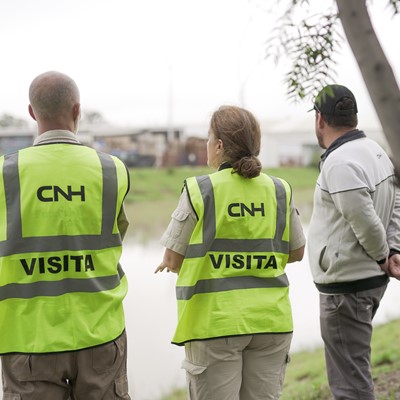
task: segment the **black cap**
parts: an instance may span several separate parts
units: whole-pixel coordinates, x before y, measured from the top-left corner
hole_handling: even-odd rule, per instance
[[[347,87],[340,85],[334,84],[325,86],[318,94],[315,100],[313,108],[308,111],[314,110],[322,114],[327,115],[333,115],[342,116],[356,114],[358,113],[357,105],[355,97],[351,91]],[[342,109],[335,109],[338,102],[344,99],[344,98],[348,98],[352,100],[353,104],[352,108]]]

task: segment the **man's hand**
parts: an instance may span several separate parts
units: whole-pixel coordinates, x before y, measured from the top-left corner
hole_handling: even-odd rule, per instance
[[[380,264],[381,261],[378,263],[380,267],[387,275],[391,276],[389,268],[389,260],[386,258],[385,262],[382,264]]]
[[[388,270],[388,275],[397,279],[400,280],[400,254],[393,254],[389,259],[388,265],[389,263]]]

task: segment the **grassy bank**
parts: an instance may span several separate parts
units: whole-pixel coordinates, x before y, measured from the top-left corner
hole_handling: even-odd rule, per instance
[[[139,236],[144,240],[158,237],[168,225],[172,211],[176,207],[185,177],[206,174],[214,171],[206,167],[181,167],[167,169],[131,169],[131,190],[126,200],[126,210],[131,223],[130,234]],[[316,168],[278,168],[264,170],[268,174],[281,177],[289,182],[293,189],[295,202],[304,222],[307,222],[311,214],[312,196],[318,172]]]
[[[214,171],[207,167],[176,167],[167,169],[145,168],[136,168],[130,170],[131,181],[132,187],[127,199],[128,203],[138,203],[164,199],[169,198],[177,199],[182,187],[184,179],[191,176],[196,176],[210,173]],[[265,173],[283,178],[289,182],[295,192],[300,191],[302,197],[305,190],[313,189],[319,172],[316,168],[300,167],[292,168],[277,168],[264,170]]]
[[[400,399],[400,348],[398,345],[398,332],[400,332],[400,320],[395,320],[383,325],[377,326],[374,331],[372,342],[372,356],[373,374],[376,390],[377,400],[396,400]],[[326,376],[323,349],[319,348],[313,351],[298,352],[291,355],[291,361],[288,366],[281,400],[332,400],[329,390]],[[186,390],[182,388],[175,391],[159,400],[187,400]]]

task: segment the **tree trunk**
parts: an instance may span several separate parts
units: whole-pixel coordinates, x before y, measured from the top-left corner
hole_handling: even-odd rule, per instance
[[[392,69],[387,59],[377,38],[369,16],[366,4],[366,0],[336,0],[339,12],[339,17],[343,26],[346,37],[360,69],[363,78],[386,137],[390,146],[393,160],[397,170],[400,171],[400,91]]]

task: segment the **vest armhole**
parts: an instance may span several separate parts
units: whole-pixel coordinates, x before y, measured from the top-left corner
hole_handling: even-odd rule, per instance
[[[182,190],[186,189],[186,191],[190,205],[192,209],[196,216],[197,221],[199,221],[199,218],[194,206],[193,205],[190,195],[190,193],[187,186],[187,181],[185,178],[184,182],[184,186]]]

